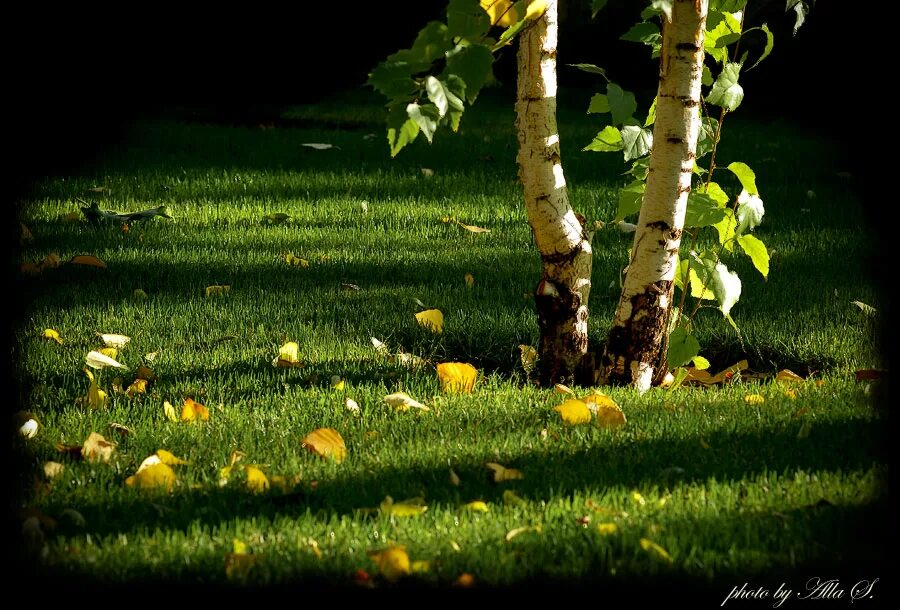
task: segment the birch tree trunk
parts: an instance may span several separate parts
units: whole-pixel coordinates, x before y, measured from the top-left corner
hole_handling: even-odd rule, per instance
[[[518,53],[516,120],[519,147],[517,158],[528,218],[543,265],[542,278],[534,292],[540,332],[539,363],[541,385],[587,380],[592,382],[593,367],[587,354],[588,342],[587,327],[592,258],[590,237],[569,203],[560,156],[560,145],[556,119],[556,65],[558,0],[548,0],[544,14],[521,34]]]
[[[674,0],[671,21],[664,24],[656,115],[647,182],[633,243],[631,258],[620,299],[601,363],[601,375],[608,384],[632,384],[642,392],[660,381],[666,372],[667,327],[674,294],[675,261],[680,245],[699,129],[704,29],[709,0]]]

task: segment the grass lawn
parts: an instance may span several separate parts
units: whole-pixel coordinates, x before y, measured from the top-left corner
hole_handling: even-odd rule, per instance
[[[433,146],[420,141],[390,161],[377,101],[349,96],[291,112],[291,124],[270,129],[148,121],[135,126],[120,146],[76,175],[54,176],[35,184],[21,217],[33,234],[18,263],[90,253],[108,267],[66,265],[19,279],[28,311],[16,328],[17,405],[41,423],[33,439],[12,432],[16,474],[9,482],[19,510],[13,527],[23,566],[44,583],[70,587],[165,585],[324,585],[353,588],[363,580],[380,588],[454,584],[465,572],[480,587],[566,583],[594,587],[702,587],[716,603],[745,581],[802,587],[811,576],[840,578],[847,589],[859,579],[880,577],[887,486],[886,417],[876,403],[879,382],[856,382],[855,370],[882,367],[874,322],[850,301],[879,306],[878,288],[869,272],[873,238],[862,217],[858,187],[827,140],[778,122],[761,124],[729,116],[718,159],[745,161],[756,170],[767,214],[757,233],[774,252],[767,282],[742,257],[727,261],[743,278],[743,295],[731,314],[744,333],[741,341],[716,310],[702,311],[698,321],[703,353],[718,371],[745,357],[752,371],[771,374],[786,367],[810,380],[788,388],[771,380],[636,394],[628,389],[604,388],[628,416],[619,430],[565,425],[553,408],[564,396],[529,384],[519,362],[519,344],[538,344],[532,292],[541,272],[516,181],[512,99],[493,91],[466,115],[459,136],[439,133]],[[573,205],[589,219],[612,220],[623,177],[620,156],[579,152],[600,128],[580,100],[565,100],[560,116],[563,157]],[[631,238],[610,225],[596,233],[590,331],[598,349],[612,317]],[[95,373],[108,405],[94,411],[78,402],[88,391],[84,355],[101,346],[98,332],[131,336],[117,356],[130,370]],[[67,217],[81,200],[124,212],[168,205],[176,220],[155,219],[99,229]],[[162,448],[190,463],[173,467],[178,480],[170,494],[125,485],[144,459]],[[472,395],[442,395],[433,364],[468,361],[482,377]],[[349,452],[342,463],[320,458],[300,444],[306,433],[322,427],[338,430]],[[108,464],[71,459],[57,445],[81,445],[93,430],[118,444]],[[412,573],[395,582],[370,554],[404,544]],[[186,397],[208,407],[208,422],[172,422],[164,415],[164,400],[180,412]],[[403,390],[432,409],[401,412],[383,402],[384,395]],[[276,368],[271,362],[286,341],[299,342],[302,367]],[[418,301],[446,316],[442,335],[417,325]],[[369,338],[427,361],[417,369],[375,351]],[[142,394],[122,394],[143,363],[157,375]],[[248,488],[246,464],[255,465],[270,479],[271,489],[257,494]],[[524,478],[494,483],[488,461],[519,470]],[[422,498],[427,511],[389,509],[385,498]],[[238,449],[245,455],[223,487],[219,473]],[[43,475],[48,460],[65,466],[52,480]],[[225,558],[241,541],[252,558]],[[491,231],[471,234],[444,216]],[[317,141],[340,147],[326,151],[300,146]],[[45,328],[59,331],[62,345],[42,337]],[[360,404],[358,417],[343,406],[345,397]],[[206,296],[211,285],[231,286],[225,294]],[[283,224],[264,220],[276,212],[291,215]],[[286,264],[288,250],[309,266]],[[113,422],[131,429],[126,437],[109,427]],[[345,379],[342,390],[331,387],[333,374]],[[761,394],[762,404],[747,404],[747,394]]]

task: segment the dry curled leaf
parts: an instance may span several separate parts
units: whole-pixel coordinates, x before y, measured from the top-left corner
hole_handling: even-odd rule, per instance
[[[342,462],[345,458],[347,454],[347,449],[343,439],[337,431],[331,428],[318,428],[305,436],[302,440],[302,445],[311,451],[322,457],[326,458],[331,457],[338,463]]]
[[[347,397],[344,402],[345,408],[349,411],[355,416],[359,416],[361,413],[360,407],[354,399]]]
[[[529,345],[520,344],[519,346],[521,363],[526,375],[530,375],[534,369],[538,358],[538,353],[536,349]]]
[[[108,441],[101,435],[95,432],[92,432],[84,442],[81,449],[81,456],[88,461],[95,462],[108,462],[116,448],[116,443]]]
[[[85,361],[88,366],[97,369],[101,369],[107,367],[127,369],[128,367],[118,362],[109,356],[98,351],[92,351],[87,354]],[[107,349],[115,349],[113,348],[104,348]]]
[[[205,287],[205,297],[209,298],[212,296],[221,296],[230,292],[231,286],[229,285],[213,285]]]
[[[491,462],[485,464],[486,468],[492,472],[492,480],[497,483],[506,481],[524,479],[524,474],[519,470],[505,467],[497,463]]]
[[[475,280],[474,276],[470,273],[466,273],[464,276],[464,280],[466,285],[470,288],[474,286]]]
[[[437,375],[443,392],[448,393],[470,393],[473,391],[477,377],[477,369],[469,363],[449,362],[447,363],[441,363],[437,365]]]
[[[403,392],[397,392],[384,397],[384,401],[389,405],[394,407],[399,411],[408,411],[410,407],[426,411],[430,410],[428,406],[415,400],[405,393]]]
[[[108,424],[108,428],[121,436],[130,436],[134,435],[134,431],[127,426],[115,422],[111,422],[113,423]]]
[[[121,348],[128,343],[132,339],[128,336],[117,334],[109,334],[97,333],[106,347]]]
[[[39,425],[37,421],[33,418],[29,418],[21,424],[19,428],[19,432],[23,437],[28,438],[34,438],[38,431]]]
[[[135,375],[137,380],[156,381],[156,375],[153,370],[148,367],[144,365],[140,365],[136,370]]]
[[[91,266],[101,268],[106,268],[107,266],[105,262],[97,257],[90,255],[78,255],[69,260],[69,264],[85,266]]]
[[[141,394],[146,393],[147,380],[143,379],[135,379],[135,381],[125,390],[125,394],[130,397],[132,397],[136,394]]]

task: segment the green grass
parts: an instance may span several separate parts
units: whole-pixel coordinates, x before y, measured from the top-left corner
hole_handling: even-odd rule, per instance
[[[36,438],[12,442],[21,465],[13,486],[22,503],[58,520],[42,551],[23,545],[30,565],[42,578],[80,584],[227,583],[224,560],[236,537],[262,557],[247,575],[248,584],[326,583],[352,587],[356,569],[378,572],[366,552],[404,543],[412,560],[428,560],[431,567],[404,582],[447,585],[467,571],[482,585],[520,585],[548,581],[613,585],[629,581],[725,583],[721,596],[751,576],[806,570],[815,565],[864,565],[878,559],[871,546],[886,495],[885,423],[867,387],[853,380],[854,369],[883,367],[872,322],[849,301],[879,305],[877,287],[866,271],[872,240],[860,210],[856,185],[842,176],[827,142],[784,124],[756,124],[729,117],[719,159],[744,161],[755,168],[768,214],[758,233],[774,253],[767,283],[740,257],[728,262],[744,279],[743,298],[731,312],[743,332],[743,343],[715,311],[702,311],[697,324],[703,351],[718,370],[745,356],[755,371],[772,373],[784,367],[825,381],[804,384],[793,401],[772,383],[636,394],[627,389],[607,389],[628,415],[628,424],[619,431],[564,426],[552,408],[562,397],[525,383],[517,346],[538,341],[531,292],[540,272],[517,186],[512,107],[489,96],[465,117],[460,135],[439,134],[433,147],[419,141],[393,161],[388,158],[377,105],[349,97],[292,112],[293,127],[264,130],[168,122],[143,122],[130,132],[127,141],[78,175],[50,177],[36,185],[22,217],[34,234],[20,260],[93,253],[108,263],[108,269],[62,267],[22,281],[28,312],[17,328],[15,377],[21,382],[20,408],[32,411],[42,426]],[[600,126],[582,113],[579,99],[560,111],[563,156],[574,205],[590,219],[611,220],[623,179],[619,157],[579,152]],[[112,390],[114,370],[99,374],[111,405],[93,413],[75,404],[87,391],[83,356],[98,345],[97,332],[128,334],[133,340],[120,352],[126,386],[148,352],[158,379],[145,395],[129,398]],[[600,347],[618,296],[617,278],[632,240],[611,226],[596,233],[590,327],[594,350]],[[410,369],[378,356],[369,341],[373,337],[433,362],[464,360],[483,370],[483,381],[472,396],[442,396],[433,368]],[[77,197],[124,211],[169,205],[177,218],[102,229],[62,219],[78,207]],[[238,448],[269,475],[301,475],[297,488],[254,495],[236,482],[219,488],[218,472]],[[172,495],[148,495],[123,484],[144,458],[162,447],[191,462],[175,468],[180,480]],[[92,430],[120,443],[109,465],[71,461],[57,453],[55,444],[81,444]],[[321,460],[301,447],[300,438],[316,427],[334,427],[346,440],[350,456],[341,464]],[[164,399],[179,407],[187,396],[210,407],[210,420],[200,425],[168,422],[162,413]],[[402,518],[367,512],[389,495],[396,500],[423,495],[429,509],[422,516]],[[445,312],[445,332],[438,336],[415,324],[416,299]],[[380,399],[400,389],[433,406],[429,413],[395,412]],[[270,363],[287,339],[300,342],[303,368],[277,369]],[[524,479],[494,485],[483,464],[492,461],[523,470]],[[48,459],[65,463],[64,474],[39,490],[34,485]],[[652,539],[671,554],[671,565],[641,548],[640,538]],[[445,215],[492,230],[477,236],[440,220]],[[262,216],[280,211],[293,216],[285,225],[264,224]],[[309,260],[309,269],[285,265],[286,250]],[[204,299],[206,285],[231,285],[227,295]],[[120,438],[107,427],[112,421],[132,427],[134,435]],[[507,531],[535,524],[542,528],[505,541]],[[491,511],[477,514],[460,507],[479,498]],[[61,332],[62,346],[40,338],[45,327]],[[603,537],[595,527],[604,521],[618,524],[618,533]],[[363,407],[357,419],[343,408],[345,395]],[[302,142],[330,142],[341,148],[316,152]],[[505,489],[514,490],[525,503],[506,507]],[[330,389],[332,374],[347,378],[345,391]],[[767,401],[751,407],[742,398],[760,392]],[[451,466],[463,481],[458,488],[448,481]],[[84,525],[72,524],[70,507],[84,516]]]

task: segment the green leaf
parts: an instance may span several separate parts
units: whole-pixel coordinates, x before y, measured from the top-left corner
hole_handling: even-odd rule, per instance
[[[747,0],[711,0],[709,6],[709,12],[713,11],[733,13],[737,11],[742,10],[747,3]]]
[[[686,364],[699,354],[700,349],[700,345],[698,341],[693,335],[688,333],[683,327],[677,327],[669,336],[668,342],[667,363],[670,368],[675,368]]]
[[[623,143],[624,159],[626,162],[643,156],[649,152],[652,146],[653,140],[653,134],[649,129],[634,125],[625,125],[620,131]]]
[[[592,18],[595,17],[598,12],[607,4],[607,0],[592,0],[591,5],[592,14]]]
[[[408,62],[390,62],[386,61],[379,64],[369,75],[368,84],[390,99],[410,97],[418,88],[411,76],[414,70]]]
[[[454,133],[458,132],[459,125],[463,114],[464,113],[460,111],[450,110],[447,114],[445,118],[449,120],[451,128]]]
[[[584,151],[593,151],[608,152],[621,150],[623,147],[623,141],[619,130],[612,126],[607,126],[595,136],[591,143],[582,149]]]
[[[698,192],[704,193],[715,201],[720,207],[724,208],[727,204],[730,198],[718,184],[714,182],[710,182],[708,186],[705,186],[698,190]]]
[[[714,146],[715,138],[718,127],[718,121],[710,117],[702,117],[700,124],[696,149],[695,158],[698,159],[711,152]]]
[[[494,47],[495,50],[507,44],[521,31],[522,31],[527,24],[527,20],[523,18],[519,21],[508,27],[501,35],[497,43]],[[518,11],[518,14],[525,15],[524,9]]]
[[[672,12],[673,4],[674,0],[652,0],[650,8],[658,11],[665,15],[667,19],[667,21],[672,22]]]
[[[712,226],[724,220],[725,216],[725,211],[713,198],[706,194],[697,192],[689,192],[688,197],[684,222],[684,227],[701,227]]]
[[[447,10],[448,24],[448,30],[451,37],[459,37],[474,41],[482,37],[490,29],[490,18],[487,13],[480,5],[479,0],[450,0]]]
[[[741,22],[732,14],[728,12],[709,11],[704,39],[704,52],[721,64],[725,64],[728,59],[727,45],[732,43],[739,39],[741,34]]]
[[[737,199],[737,207],[736,211],[737,225],[736,233],[741,234],[756,227],[761,223],[765,212],[763,202],[758,196],[749,194],[746,190],[743,190]]]
[[[708,66],[704,65],[702,71],[701,82],[703,86],[708,86],[712,85],[714,81],[712,77],[711,72]]]
[[[446,52],[454,47],[448,28],[444,23],[433,21],[427,24],[419,33],[410,50],[414,59],[425,63],[429,65],[437,59],[442,58]]]
[[[656,114],[657,103],[658,97],[654,97],[654,99],[648,112],[648,114],[644,124],[645,127],[649,127],[651,125],[655,122]]]
[[[649,157],[643,157],[634,161],[630,169],[624,173],[632,175],[636,180],[646,180],[649,172]]]
[[[659,28],[655,23],[644,21],[634,25],[624,34],[620,38],[621,40],[635,42],[640,42],[649,45],[659,44],[661,37]]]
[[[629,184],[620,191],[618,203],[618,210],[615,218],[613,222],[618,222],[631,215],[639,211],[645,189],[645,182],[639,180],[635,180]]]
[[[605,69],[599,67],[593,64],[585,63],[577,63],[575,64],[566,64],[567,66],[574,67],[585,72],[596,74],[600,75],[606,78],[606,74]]]
[[[403,104],[393,106],[388,116],[388,141],[391,152],[391,157],[395,157],[399,153],[401,149],[415,140],[419,132],[419,127],[417,123],[409,117]]]
[[[463,80],[465,84],[466,98],[470,104],[474,102],[483,85],[489,80],[492,74],[493,55],[488,47],[478,44],[471,44],[448,56],[445,74],[454,74]]]
[[[740,162],[732,162],[727,167],[738,179],[745,190],[751,195],[759,195],[755,181],[755,172],[744,163]]]
[[[435,107],[438,109],[439,117],[443,117],[447,112],[451,108],[457,111],[463,111],[463,103],[455,94],[448,89],[446,85],[436,78],[432,76],[428,76],[426,80],[426,90],[430,101],[434,103]]]
[[[637,103],[633,93],[624,90],[614,83],[609,83],[607,87],[607,95],[613,124],[618,125],[623,124],[632,117],[637,108]]]
[[[416,103],[410,103],[406,108],[407,114],[418,126],[427,139],[430,144],[437,126],[440,117],[438,109],[434,105],[428,104],[424,105],[420,105]]]
[[[732,209],[726,207],[725,212],[725,218],[720,222],[712,226],[717,230],[719,237],[719,243],[724,246],[727,251],[731,252],[733,249],[733,240],[736,233],[737,223]]]
[[[710,286],[705,286],[696,269],[692,264],[689,274],[689,280],[692,297],[703,300],[715,300],[715,295],[709,287]]]
[[[731,271],[722,263],[710,258],[700,258],[701,268],[697,271],[700,277],[712,291],[720,305],[720,309],[724,315],[728,316],[733,305],[739,300],[741,293],[741,281],[737,274]]]
[[[716,80],[707,98],[709,103],[722,107],[729,111],[734,111],[740,104],[744,95],[743,88],[738,83],[738,81],[741,65],[737,63],[727,63]]]
[[[774,36],[765,23],[759,28],[753,28],[747,32],[759,29],[766,35],[766,43],[762,54],[752,66],[747,70],[750,70],[754,68],[770,54],[774,46]]]
[[[608,98],[605,94],[596,94],[592,96],[587,113],[596,113],[600,114],[609,112],[610,110]]]
[[[750,258],[755,268],[762,274],[764,278],[767,278],[769,270],[769,254],[764,243],[753,235],[746,234],[737,236],[737,242],[743,250]]]

